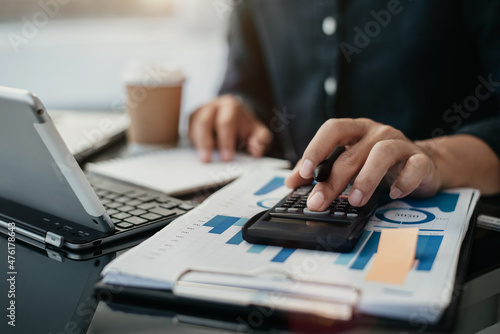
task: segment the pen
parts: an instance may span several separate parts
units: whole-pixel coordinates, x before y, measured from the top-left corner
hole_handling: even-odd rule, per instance
[[[313,179],[318,182],[323,182],[327,180],[330,174],[332,167],[334,163],[337,159],[345,150],[345,146],[336,146],[334,150],[330,154],[327,158],[316,167],[313,172]]]

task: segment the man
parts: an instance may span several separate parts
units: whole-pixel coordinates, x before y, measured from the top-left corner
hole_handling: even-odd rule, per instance
[[[218,148],[223,159],[230,160],[238,143],[244,143],[251,155],[258,156],[279,146],[285,157],[292,160],[302,157],[286,181],[287,186],[294,188],[311,181],[312,171],[339,144],[347,148],[334,165],[329,179],[315,186],[306,204],[312,210],[322,211],[354,179],[349,201],[354,206],[364,205],[383,178],[389,182],[391,198],[400,198],[408,195],[429,196],[441,188],[464,186],[476,187],[486,194],[500,193],[500,12],[500,2],[491,0],[455,0],[437,1],[383,0],[361,1],[252,0],[237,2],[230,22],[228,66],[220,97],[195,111],[190,120],[190,136],[198,150],[201,160],[210,161],[213,149]]]

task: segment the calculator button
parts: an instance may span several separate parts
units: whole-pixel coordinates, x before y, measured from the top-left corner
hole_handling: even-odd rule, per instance
[[[303,209],[303,211],[304,214],[313,215],[326,215],[330,213],[330,211],[329,210],[321,211],[312,211],[307,208]]]
[[[341,217],[345,215],[345,213],[341,211],[335,211],[334,214],[334,216]]]
[[[355,218],[359,215],[356,213],[347,213],[347,217],[350,218]]]
[[[298,213],[300,211],[299,208],[289,208],[288,211],[290,213]]]
[[[276,207],[275,210],[275,212],[287,212],[287,208],[283,207]]]

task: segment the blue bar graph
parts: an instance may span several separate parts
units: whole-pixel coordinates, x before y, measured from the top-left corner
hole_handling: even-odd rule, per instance
[[[430,271],[436,257],[443,238],[443,236],[433,236],[426,235],[418,237],[416,252],[416,257],[419,261],[417,268],[417,270],[426,271]]]
[[[295,250],[296,249],[288,248],[283,248],[272,260],[271,258],[271,262],[277,262],[282,263],[286,261],[292,254]]]
[[[416,248],[415,259],[419,261],[419,263],[416,270],[421,271],[430,271],[436,258],[438,252],[443,238],[443,236],[427,235],[419,235]],[[356,270],[363,270],[366,266],[372,257],[377,251],[380,238],[380,232],[373,232],[356,259],[350,268]],[[350,253],[340,255],[334,263],[337,264],[348,265],[354,255]]]
[[[254,193],[254,195],[259,196],[267,194],[279,188],[284,185],[284,177],[274,177],[274,178],[261,188]]]
[[[248,220],[247,218],[233,217],[231,216],[217,215],[202,225],[212,228],[207,233],[218,234],[222,234],[227,231],[230,227],[235,226],[243,226]],[[282,263],[286,261],[292,254],[296,249],[282,248],[271,260],[271,262]],[[242,244],[244,240],[243,238],[241,229],[239,229],[230,239],[224,243],[236,246]],[[264,245],[254,244],[247,251],[247,253],[260,254],[267,246]]]
[[[242,218],[238,217],[234,217],[228,216],[218,215],[211,219],[202,226],[206,226],[211,227],[213,228],[208,232],[210,233],[217,234],[221,234],[225,232],[228,228],[232,226]]]
[[[233,224],[235,225],[233,226],[240,226],[240,227],[244,225],[248,220],[247,218],[241,218]]]
[[[226,244],[238,245],[242,243],[244,239],[243,238],[242,233],[240,230],[239,232],[235,234],[232,238],[227,241]]]
[[[255,254],[259,254],[268,246],[257,244],[255,244],[250,247],[250,249],[246,252]]]
[[[351,261],[356,255],[361,247],[364,243],[370,234],[371,232],[365,230],[360,238],[353,251],[349,253],[341,253],[335,261],[334,264],[343,265],[348,265]]]
[[[380,232],[373,232],[372,234],[361,251],[359,255],[353,264],[352,263],[351,269],[359,270],[363,270],[377,250],[380,238]]]

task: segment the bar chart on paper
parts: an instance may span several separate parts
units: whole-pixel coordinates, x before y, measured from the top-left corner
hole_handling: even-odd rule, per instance
[[[229,235],[228,239],[225,243],[226,245],[239,246],[244,242],[242,235],[241,228],[248,220],[247,218],[233,217],[231,216],[217,215],[202,225],[210,228],[207,233],[222,235],[230,229],[232,231],[236,230],[236,233]],[[270,261],[278,263],[283,263],[294,253],[295,249],[287,248],[281,248]],[[253,244],[246,252],[252,254],[260,254],[269,246]],[[236,229],[231,227],[239,227]]]
[[[340,254],[335,261],[334,264],[338,265],[349,266],[350,269],[357,270],[364,270],[367,265],[377,251],[380,238],[380,231],[365,231],[362,236],[356,248],[353,252],[349,253]],[[442,235],[419,235],[417,243],[415,258],[418,262],[415,269],[419,271],[430,271],[438,253],[443,237]]]

